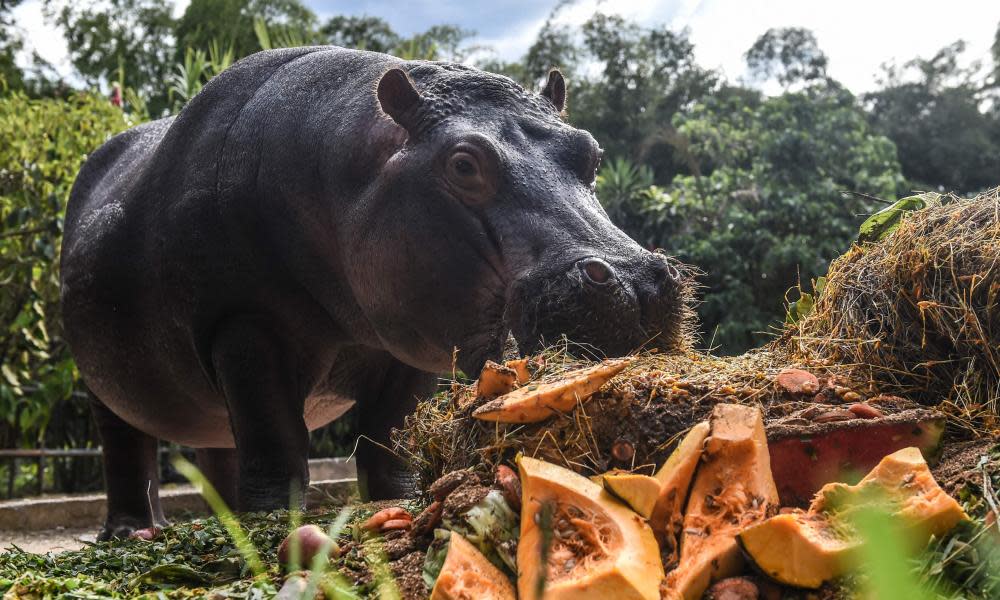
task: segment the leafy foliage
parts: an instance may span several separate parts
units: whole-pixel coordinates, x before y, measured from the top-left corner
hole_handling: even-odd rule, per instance
[[[106,3],[97,1],[65,4],[55,20],[64,30],[72,63],[80,75],[93,86],[102,81],[117,81],[124,87],[131,87],[141,92],[148,100],[154,113],[159,114],[167,105],[166,90],[162,83],[166,79],[171,65],[174,46],[172,42],[175,24],[169,5],[153,0],[110,0]]]
[[[890,66],[886,68],[883,88],[864,97],[875,129],[895,142],[899,150],[899,159],[910,189],[946,191],[968,196],[997,184],[997,175],[1000,171],[1000,113],[985,110],[988,103],[996,100],[997,78],[983,82],[976,79],[977,69],[958,66],[965,47],[964,42],[957,42],[940,50],[928,59],[919,58],[907,62],[901,67]]]
[[[819,48],[816,38],[810,30],[802,28],[772,28],[759,37],[744,56],[751,73],[758,78],[764,80],[774,77],[786,88],[798,82],[810,82],[825,79],[828,57]]]
[[[64,209],[73,179],[87,154],[114,134],[132,125],[121,111],[103,99],[82,93],[65,101],[50,99],[32,100],[19,92],[0,98],[0,137],[6,141],[0,147],[0,218],[4,224],[0,239],[0,314],[4,329],[0,339],[0,445],[43,443],[48,422],[60,403],[66,402],[77,385],[76,371],[60,332],[58,313],[59,296],[57,269]]]
[[[705,339],[729,352],[744,350],[765,340],[767,328],[783,316],[782,298],[799,280],[808,281],[825,273],[829,261],[844,251],[855,238],[859,216],[873,211],[873,204],[863,197],[841,193],[845,190],[858,190],[874,196],[891,197],[901,181],[892,142],[872,132],[853,96],[839,86],[823,84],[798,93],[788,93],[759,102],[738,96],[710,98],[673,121],[695,174],[677,176],[657,194],[636,194],[624,201],[599,186],[600,197],[612,214],[625,213],[618,219],[632,236],[649,247],[659,247],[707,271],[705,300],[699,307]],[[602,179],[617,178],[621,167],[613,162],[602,170]]]

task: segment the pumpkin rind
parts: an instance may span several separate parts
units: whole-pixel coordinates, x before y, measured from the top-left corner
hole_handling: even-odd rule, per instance
[[[900,450],[886,457],[855,486],[838,483],[827,484],[818,492],[808,510],[773,517],[740,533],[739,542],[744,551],[763,573],[783,584],[806,588],[818,588],[826,581],[844,574],[856,563],[855,556],[863,542],[852,533],[850,525],[852,513],[875,506],[887,511],[893,519],[900,523],[908,541],[916,546],[924,545],[931,535],[941,536],[967,517],[959,504],[939,487],[918,448],[913,447]]]
[[[710,420],[710,435],[705,439],[702,461],[696,471],[685,513],[680,546],[680,560],[676,569],[670,572],[664,582],[663,598],[695,600],[701,597],[711,582],[742,573],[744,561],[736,541],[736,535],[747,526],[762,521],[779,507],[777,491],[771,475],[766,437],[761,411],[754,407],[721,403],[714,408]]]
[[[430,600],[516,600],[515,590],[508,578],[477,550],[474,546],[458,533],[451,532],[448,542],[449,546],[445,561],[430,596]]]
[[[545,570],[544,599],[549,600],[573,599],[618,600],[658,600],[663,571],[659,550],[652,532],[644,519],[615,499],[599,485],[582,476],[561,467],[535,459],[520,457],[518,461],[523,492],[520,536],[517,555],[518,573],[518,597],[522,600],[536,600],[539,575]],[[553,527],[547,565],[540,564],[546,535],[540,526],[545,506],[551,508]]]

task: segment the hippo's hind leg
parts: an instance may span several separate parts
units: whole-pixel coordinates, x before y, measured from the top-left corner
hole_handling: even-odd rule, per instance
[[[231,448],[197,448],[196,453],[196,461],[199,469],[212,485],[229,508],[234,509],[239,505],[238,498],[238,479],[239,465],[237,451]]]
[[[217,382],[226,401],[238,459],[238,509],[242,511],[265,511],[289,507],[292,489],[296,487],[296,496],[301,499],[308,480],[308,432],[303,415],[305,396],[299,388],[299,379],[293,354],[263,319],[248,316],[229,318],[217,331],[212,347],[212,359]]]
[[[391,446],[390,435],[392,428],[402,428],[406,416],[412,413],[416,406],[418,397],[429,395],[434,390],[437,375],[415,369],[394,359],[386,371],[381,385],[367,397],[359,399],[361,437],[357,449],[357,462],[359,485],[363,496],[370,500],[407,498],[412,496],[418,489],[417,475],[408,463],[388,450]]]
[[[107,499],[107,517],[104,525],[98,536],[99,541],[126,537],[135,530],[154,526],[166,525],[159,498],[158,448],[156,439],[136,429],[122,420],[105,406],[97,397],[90,393],[92,411],[99,431],[103,449],[103,466]]]

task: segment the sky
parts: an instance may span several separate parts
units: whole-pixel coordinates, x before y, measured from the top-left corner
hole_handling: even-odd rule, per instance
[[[829,57],[828,73],[857,94],[874,89],[881,64],[891,62],[902,63],[916,56],[930,57],[940,48],[961,38],[969,44],[965,59],[987,62],[1000,17],[1000,0],[745,0],[579,0],[560,12],[557,21],[573,25],[581,24],[596,11],[618,13],[649,26],[665,24],[673,30],[688,28],[700,65],[721,70],[731,81],[739,81],[746,75],[742,56],[760,34],[772,27],[802,26],[813,30],[821,48]],[[523,56],[547,18],[556,0],[303,0],[321,19],[337,14],[382,16],[398,33],[405,35],[423,31],[431,25],[449,23],[477,32],[476,43],[490,45],[499,59],[515,60]],[[60,33],[45,22],[41,9],[42,0],[27,0],[14,10],[15,21],[27,34],[29,43],[64,75],[72,71]],[[189,0],[176,0],[175,12],[180,15]]]

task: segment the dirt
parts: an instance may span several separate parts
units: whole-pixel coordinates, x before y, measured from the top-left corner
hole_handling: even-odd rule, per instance
[[[94,542],[96,537],[96,528],[91,527],[87,528],[58,529],[38,531],[0,531],[0,550],[16,546],[26,551],[34,553],[59,552],[83,548],[87,542]]]
[[[428,597],[429,591],[423,579],[422,572],[425,555],[424,551],[415,551],[389,564],[394,575],[402,600],[424,600]]]
[[[987,439],[969,441],[945,444],[940,460],[932,470],[933,475],[943,489],[950,494],[955,494],[967,485],[972,484],[977,490],[982,484],[982,473],[977,467],[980,457],[989,453],[992,448],[998,445],[997,440]]]

